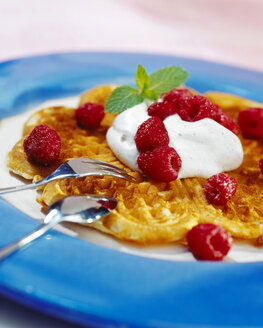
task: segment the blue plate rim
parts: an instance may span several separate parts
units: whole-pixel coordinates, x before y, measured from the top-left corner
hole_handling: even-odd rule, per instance
[[[206,64],[211,64],[213,65],[225,67],[229,69],[235,69],[250,73],[263,75],[263,71],[258,70],[254,68],[244,67],[241,65],[236,65],[224,62],[225,61],[218,61],[210,59],[206,59],[199,57],[193,57],[185,55],[185,56],[173,54],[164,53],[160,52],[147,52],[133,51],[135,52],[129,51],[122,51],[106,50],[108,51],[99,50],[93,51],[78,50],[74,51],[64,51],[58,52],[54,51],[43,53],[43,52],[30,55],[15,56],[11,58],[7,59],[0,60],[0,65],[2,64],[9,63],[21,60],[28,60],[36,58],[41,58],[51,56],[63,55],[86,54],[100,54],[107,55],[107,54],[120,56],[125,55],[135,55],[163,57],[167,57],[181,59],[198,62]]]
[[[263,283],[261,279],[263,266],[261,262],[248,264],[197,262],[190,263],[176,262],[142,258],[108,249],[64,235],[56,231],[52,231],[49,239],[43,238],[32,247],[23,250],[0,264],[0,294],[43,312],[80,324],[91,324],[95,326],[125,324],[132,327],[188,326],[257,327],[261,325],[261,313],[263,306],[263,300],[252,304],[241,299],[253,297],[253,291],[263,291]],[[14,59],[0,63],[0,89],[4,88],[11,82],[17,81],[18,69],[27,69],[30,76],[32,62],[45,60],[49,61],[67,59],[81,58],[89,64],[89,58],[96,56],[103,58],[109,57],[134,63],[138,56],[153,62],[152,67],[158,62],[169,61],[182,62],[218,69],[219,80],[228,72],[243,76],[249,76],[250,80],[241,83],[238,90],[248,90],[253,95],[253,87],[258,86],[258,79],[263,77],[263,73],[198,59],[145,53],[105,52],[72,52],[70,53],[58,53]],[[0,222],[0,245],[2,246],[37,226],[37,222],[20,212],[1,198],[0,205],[2,215],[10,221]],[[5,99],[0,105],[8,116],[17,112],[14,108],[14,104],[19,107],[20,102],[29,100],[22,97],[18,102],[10,103]],[[72,250],[63,255],[64,246],[73,245],[75,250],[88,252],[75,254]],[[86,282],[82,275],[78,276],[78,271],[81,267],[90,280]],[[13,97],[16,101],[23,91],[15,89]],[[218,317],[224,311],[229,315],[218,321]],[[197,302],[193,302],[193,296],[203,295]],[[79,295],[79,291],[87,293],[86,299]],[[186,314],[191,312],[196,315],[192,319]],[[232,303],[232,314],[226,311]],[[228,288],[222,294],[222,287],[226,284]],[[77,276],[78,281],[73,279],[69,272]],[[47,272],[54,275],[49,278],[43,273]],[[33,85],[26,81],[29,86],[29,92]],[[134,319],[134,310],[139,316]],[[217,306],[216,310],[212,305],[213,301]],[[248,275],[252,281],[246,282]],[[139,276],[138,270],[144,274]],[[118,268],[119,275],[115,276]],[[5,78],[1,78],[2,72]],[[102,262],[98,262],[98,256]],[[176,272],[176,278],[172,275]]]

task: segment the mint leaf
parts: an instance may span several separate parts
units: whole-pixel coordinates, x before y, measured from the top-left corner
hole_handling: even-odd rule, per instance
[[[151,100],[156,102],[158,100],[158,96],[155,91],[151,90],[150,90],[146,88],[142,93],[142,95],[143,97]]]
[[[108,98],[105,105],[105,112],[112,113],[120,113],[127,109],[136,105],[142,102],[143,102],[143,97],[139,92],[138,90],[129,86],[122,86],[117,88],[116,88]]]
[[[149,84],[148,89],[155,92],[156,94],[160,95],[173,89],[179,86],[187,80],[188,76],[187,72],[182,69],[182,68],[175,66],[169,66],[171,67],[166,67],[157,71],[153,73],[149,76]]]
[[[149,78],[148,74],[147,74],[145,69],[142,65],[138,65],[136,73],[136,83],[139,89],[143,91],[146,87],[147,88],[149,82]]]
[[[136,82],[139,90],[129,86],[122,86],[115,89],[109,97],[106,102],[105,107],[105,112],[112,113],[120,113],[144,101],[144,99],[148,99],[152,101],[157,101],[159,96],[179,86],[186,81],[188,75],[186,71],[181,68],[176,66],[172,66],[161,69],[153,73],[149,76],[145,69],[142,65],[138,65],[136,73]]]

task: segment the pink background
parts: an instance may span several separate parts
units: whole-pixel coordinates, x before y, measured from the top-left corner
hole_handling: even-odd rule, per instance
[[[263,21],[262,17],[263,9],[263,0],[132,0],[0,0],[0,60],[36,54],[66,51],[79,51],[102,50],[162,53],[201,58],[245,67],[263,71]]]

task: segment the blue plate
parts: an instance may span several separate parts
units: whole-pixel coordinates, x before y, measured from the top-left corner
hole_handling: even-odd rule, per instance
[[[234,263],[192,262],[174,262],[138,257],[102,247],[52,230],[50,239],[42,238],[35,242],[33,247],[28,247],[0,263],[0,293],[12,299],[43,312],[74,322],[99,327],[105,326],[110,327],[195,327],[262,327],[263,296],[263,263],[238,264]],[[198,60],[169,56],[138,54],[112,53],[68,53],[26,58],[0,63],[0,118],[16,114],[37,103],[53,98],[75,95],[92,86],[110,83],[133,84],[135,71],[139,62],[150,71],[169,65],[180,65],[189,72],[190,78],[187,84],[201,92],[208,90],[215,90],[233,93],[263,102],[262,82],[263,74],[241,69]],[[39,224],[0,198],[0,248],[35,228]]]

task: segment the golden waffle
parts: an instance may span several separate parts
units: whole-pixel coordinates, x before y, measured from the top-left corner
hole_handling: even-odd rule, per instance
[[[112,214],[98,222],[92,224],[93,227],[113,235],[121,239],[135,241],[141,243],[153,243],[177,241],[183,239],[187,231],[199,222],[212,222],[225,227],[233,236],[250,239],[262,235],[263,229],[263,181],[257,164],[263,153],[263,141],[260,141],[240,138],[244,149],[244,160],[242,166],[228,174],[236,178],[239,186],[235,195],[225,206],[214,206],[207,203],[203,190],[206,179],[198,178],[188,178],[166,183],[144,179],[137,173],[124,166],[115,156],[107,145],[105,135],[114,118],[113,114],[106,114],[101,127],[95,130],[86,130],[79,128],[74,118],[74,108],[54,107],[39,111],[31,116],[24,126],[24,137],[28,135],[36,124],[46,124],[57,131],[62,141],[62,149],[60,160],[56,166],[45,168],[29,163],[23,151],[22,145],[23,139],[16,144],[9,155],[8,167],[12,171],[29,179],[38,180],[50,173],[62,162],[72,157],[89,157],[102,160],[125,169],[139,180],[137,184],[132,183],[110,177],[73,179],[67,179],[50,183],[44,187],[38,201],[46,206],[58,199],[69,195],[90,193],[97,194],[106,194],[114,196],[118,199],[118,207]],[[236,119],[239,111],[260,104],[231,95],[209,92],[206,96],[219,105],[227,112]],[[81,104],[88,101],[103,104],[113,89],[113,86],[103,86],[91,90],[83,94],[80,101]]]

